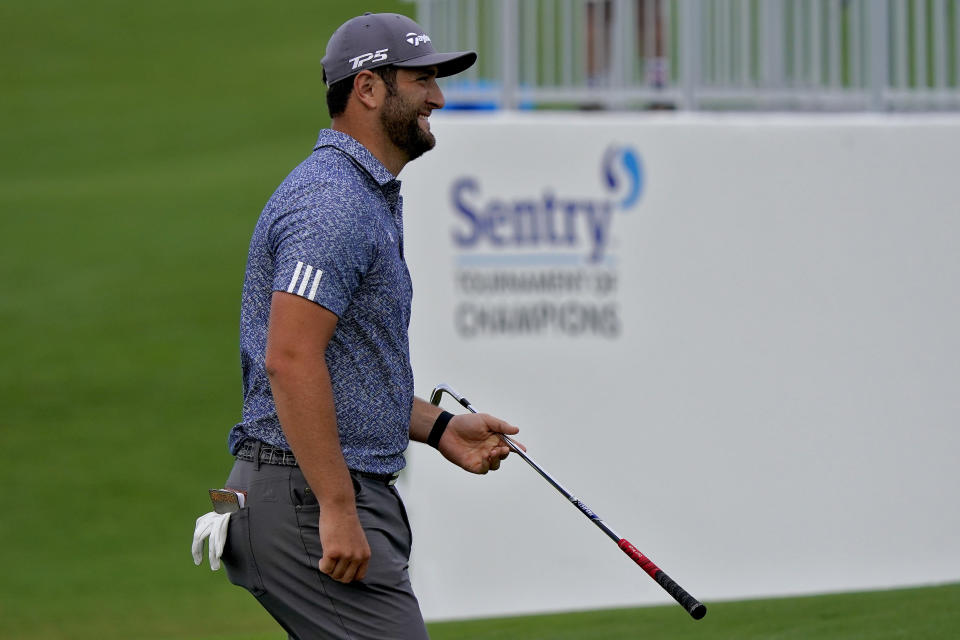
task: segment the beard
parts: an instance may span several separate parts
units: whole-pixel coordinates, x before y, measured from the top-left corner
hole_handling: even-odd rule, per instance
[[[408,104],[400,95],[394,94],[388,96],[380,115],[381,122],[389,138],[394,145],[407,154],[410,160],[416,159],[435,146],[436,141],[433,134],[421,128],[419,121],[419,106]]]

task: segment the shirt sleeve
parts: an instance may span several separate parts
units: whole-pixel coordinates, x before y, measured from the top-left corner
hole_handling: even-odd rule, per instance
[[[361,208],[347,199],[330,203],[307,198],[299,207],[278,218],[271,232],[275,254],[274,290],[286,292],[303,297],[323,306],[339,316],[343,315],[369,266],[373,255],[373,245]]]

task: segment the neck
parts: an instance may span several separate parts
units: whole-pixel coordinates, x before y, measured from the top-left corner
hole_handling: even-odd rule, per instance
[[[341,116],[333,119],[331,129],[347,134],[359,142],[391,172],[394,176],[398,176],[401,171],[409,161],[409,157],[392,143],[383,131],[378,122],[355,123],[350,117]]]

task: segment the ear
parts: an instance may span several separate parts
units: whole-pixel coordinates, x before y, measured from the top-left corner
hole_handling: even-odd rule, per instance
[[[382,101],[382,96],[384,87],[381,79],[377,75],[370,71],[362,71],[354,77],[353,86],[353,91],[360,103],[369,109],[375,109],[379,107]]]

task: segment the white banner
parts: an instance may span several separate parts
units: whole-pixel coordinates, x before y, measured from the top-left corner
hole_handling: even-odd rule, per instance
[[[415,288],[411,341],[418,396],[428,397],[435,383],[449,382],[482,410],[516,423],[532,457],[690,592],[704,601],[960,580],[960,512],[957,508],[960,381],[960,183],[957,172],[960,118],[535,114],[432,117],[438,147],[404,170],[405,244]],[[484,478],[461,472],[425,446],[413,445],[402,486],[414,530],[413,581],[427,619],[620,606],[669,601],[669,597],[603,534],[517,457]]]

